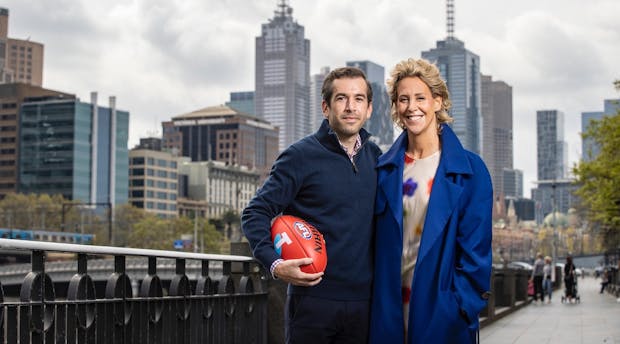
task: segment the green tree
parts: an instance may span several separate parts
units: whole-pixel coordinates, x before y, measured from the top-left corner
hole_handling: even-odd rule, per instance
[[[233,210],[229,210],[222,214],[222,220],[226,225],[226,229],[225,234],[227,238],[234,241],[238,241],[238,236],[241,219],[239,214]]]
[[[129,237],[133,229],[134,224],[138,223],[144,219],[148,213],[144,209],[136,207],[130,204],[124,204],[119,206],[115,207],[114,220],[114,234],[115,244],[118,246],[123,246],[128,245]]]
[[[55,195],[51,196],[46,194],[37,195],[33,194],[8,193],[0,202],[0,227],[19,229],[41,229],[55,231],[59,230],[61,226],[61,208],[63,203],[67,202],[62,195]]]
[[[160,249],[169,250],[173,248],[174,231],[170,226],[170,221],[159,217],[153,214],[147,214],[146,216],[132,226],[132,230],[128,237],[128,247],[139,248]]]
[[[132,226],[128,239],[128,247],[169,250],[173,249],[174,240],[180,240],[183,235],[193,237],[195,223],[194,220],[184,216],[176,218],[164,219],[152,214],[146,213],[144,217]],[[220,233],[216,230],[214,225],[202,218],[197,219],[198,244],[200,245],[204,242],[204,249],[205,253],[222,253],[225,246],[225,241]],[[191,247],[186,250],[193,252],[193,248]]]
[[[582,135],[582,139],[591,139],[600,150],[599,154],[595,156],[590,152],[585,152],[591,160],[579,162],[573,169],[579,187],[576,192],[580,200],[580,208],[592,227],[598,230],[604,249],[620,247],[620,155],[617,150],[620,145],[620,112],[612,116],[608,116],[596,121],[591,121],[589,126]],[[620,80],[616,80],[614,84],[617,90],[620,91]]]
[[[229,253],[230,249],[230,242],[217,230],[215,226],[207,221],[204,221],[202,229],[202,234],[203,236],[201,242],[204,242],[204,253],[223,253]]]

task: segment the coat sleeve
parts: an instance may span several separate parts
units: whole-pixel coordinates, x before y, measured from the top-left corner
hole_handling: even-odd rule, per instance
[[[471,162],[475,169],[467,188],[468,197],[464,197],[462,205],[457,235],[457,243],[456,270],[454,284],[457,299],[461,307],[461,314],[466,317],[470,324],[476,324],[479,313],[486,305],[490,289],[490,281],[492,265],[492,212],[493,194],[490,176],[483,162],[478,158]]]
[[[271,241],[271,220],[282,212],[294,199],[299,189],[300,179],[296,173],[300,164],[297,160],[299,155],[292,145],[279,156],[273,166],[269,176],[248,205],[243,211],[241,218],[241,228],[251,247],[254,257],[262,263],[268,271],[273,262],[280,257],[276,252]]]

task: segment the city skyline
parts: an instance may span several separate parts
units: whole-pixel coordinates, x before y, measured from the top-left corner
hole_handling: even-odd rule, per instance
[[[75,94],[85,101],[94,89],[104,96],[117,96],[118,108],[131,112],[129,148],[141,138],[160,131],[161,122],[193,109],[222,104],[227,101],[230,92],[254,90],[254,38],[260,34],[260,25],[273,16],[278,1],[245,2],[240,0],[231,0],[224,3],[212,1],[173,3],[163,1],[98,3],[49,1],[39,2],[6,1],[0,5],[10,10],[9,36],[18,39],[30,39],[45,45],[43,87]],[[536,175],[536,160],[531,146],[536,140],[536,110],[557,109],[565,113],[570,168],[581,155],[581,143],[579,137],[581,112],[600,111],[603,99],[619,98],[612,85],[613,80],[619,78],[615,61],[620,54],[620,25],[615,17],[620,11],[620,2],[595,0],[588,6],[576,1],[553,0],[542,2],[527,1],[507,3],[489,1],[455,2],[455,37],[463,41],[467,49],[480,56],[482,73],[513,86],[514,118],[514,168],[524,170],[524,196],[529,197]],[[289,0],[295,20],[304,27],[312,46],[310,74],[317,74],[322,66],[339,67],[352,60],[370,60],[385,67],[387,75],[395,63],[407,57],[417,57],[446,37],[445,2],[428,0],[415,2],[395,1],[377,4],[369,1],[343,2]],[[493,17],[481,17],[480,13],[493,13]]]

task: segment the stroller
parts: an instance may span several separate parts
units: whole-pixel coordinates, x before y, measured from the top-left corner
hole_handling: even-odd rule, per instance
[[[570,303],[573,299],[575,303],[580,303],[580,297],[578,291],[578,279],[575,275],[574,271],[570,271],[572,272],[564,278],[565,288],[565,292],[561,299],[561,303],[567,302]]]

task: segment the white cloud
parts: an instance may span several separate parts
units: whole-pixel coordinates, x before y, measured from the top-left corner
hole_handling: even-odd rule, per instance
[[[118,107],[131,112],[130,138],[132,145],[141,136],[160,129],[160,122],[173,116],[200,108],[225,102],[230,91],[252,90],[254,86],[254,45],[262,24],[272,17],[278,1],[214,0],[132,0],[87,1],[83,0],[6,0],[3,4],[10,12],[9,35],[16,38],[28,39],[45,44],[44,87],[72,93],[88,101],[90,91],[98,91],[102,105],[109,94],[117,96]],[[482,0],[455,3],[455,35],[465,42],[467,48],[480,56],[482,72],[513,86],[515,157],[515,167],[525,170],[526,197],[536,176],[535,138],[535,110],[550,108],[560,110],[566,113],[566,138],[569,143],[570,161],[576,161],[580,148],[580,112],[602,110],[603,99],[620,97],[612,88],[612,81],[620,76],[617,62],[620,55],[620,3],[616,0],[592,0],[587,3],[574,0],[541,0],[503,1]],[[384,66],[387,74],[396,62],[409,57],[419,57],[422,51],[435,47],[435,41],[445,38],[445,2],[432,0],[406,1],[372,1],[290,0],[294,18],[305,27],[305,35],[311,42],[311,72],[315,73],[323,66],[337,67],[351,60],[371,60]]]

